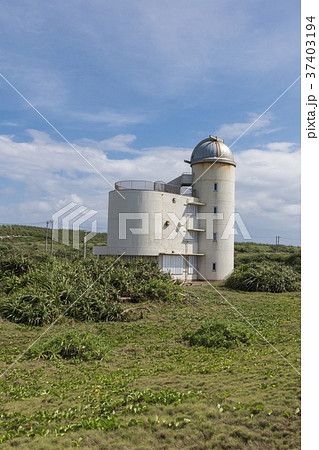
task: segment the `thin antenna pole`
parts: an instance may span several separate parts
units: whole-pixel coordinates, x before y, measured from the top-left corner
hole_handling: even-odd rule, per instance
[[[45,252],[47,252],[48,240],[48,231],[49,221],[46,221],[46,229],[45,244]]]

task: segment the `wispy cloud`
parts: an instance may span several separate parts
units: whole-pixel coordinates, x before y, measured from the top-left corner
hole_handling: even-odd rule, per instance
[[[12,136],[0,136],[0,157],[2,162],[0,175],[12,181],[18,181],[24,185],[24,193],[13,207],[10,198],[10,192],[2,192],[2,204],[0,211],[12,222],[19,221],[30,222],[42,220],[65,204],[71,201],[81,202],[91,208],[99,211],[99,219],[104,225],[106,218],[106,205],[108,188],[99,177],[94,174],[89,166],[82,164],[64,143],[55,141],[45,133],[31,130],[32,142],[15,142]],[[236,167],[236,210],[240,212],[250,232],[254,236],[253,230],[261,230],[265,233],[276,235],[281,228],[289,235],[298,233],[300,209],[300,150],[295,144],[288,142],[269,142],[259,149],[253,148],[235,153]],[[192,149],[165,146],[159,147],[142,148],[132,157],[131,151],[137,151],[130,147],[136,139],[134,135],[118,135],[108,140],[84,145],[80,150],[101,172],[115,181],[123,179],[141,179],[169,181],[190,167],[182,161],[190,156]],[[108,157],[108,151],[117,149],[128,152],[128,157],[121,159]]]
[[[78,120],[90,122],[103,123],[109,126],[114,126],[116,127],[131,124],[143,123],[146,119],[145,115],[139,114],[124,114],[113,111],[104,110],[97,113],[84,112],[80,112],[68,113]]]
[[[179,0],[171,1],[141,0],[137,1],[127,0],[106,2],[94,1],[88,4],[71,0],[67,3],[57,0],[53,8],[48,8],[45,3],[33,0],[30,8],[15,3],[3,5],[1,27],[12,42],[2,54],[3,67],[8,67],[10,78],[15,74],[15,81],[32,95],[31,100],[38,105],[58,102],[67,104],[70,100],[67,95],[76,87],[83,90],[83,80],[90,79],[91,86],[95,82],[109,92],[120,85],[124,91],[139,91],[153,97],[164,97],[175,98],[181,94],[185,95],[190,86],[201,86],[206,80],[216,82],[225,73],[240,76],[269,73],[285,60],[285,67],[293,67],[299,55],[298,43],[292,23],[298,24],[298,20],[285,8],[285,15],[291,19],[283,21],[268,5],[258,5],[265,20],[256,22],[256,12],[251,2],[199,0],[195,3]],[[105,123],[114,122],[121,123],[121,117],[116,117],[116,112],[100,111],[101,112],[84,114],[85,120]],[[123,123],[137,123],[133,117],[127,117]],[[89,76],[92,72],[100,75],[93,79]],[[106,84],[111,81],[111,88]],[[69,104],[67,110],[72,111]]]
[[[10,127],[18,127],[20,126],[19,123],[10,121],[5,121],[7,120],[1,122],[1,126]]]
[[[296,146],[294,143],[290,142],[272,142],[265,145],[266,149],[275,152],[273,151],[286,152],[294,152],[296,148]]]
[[[279,130],[279,128],[269,128],[273,120],[273,115],[270,113],[268,113],[262,117],[257,121],[259,115],[255,113],[248,113],[248,120],[244,122],[238,122],[226,124],[222,124],[217,128],[216,133],[220,136],[226,139],[236,139],[250,127],[252,123],[256,122],[247,133],[251,133],[255,135],[264,134],[269,134]]]
[[[76,143],[84,147],[92,147],[103,151],[107,151],[120,153],[135,154],[140,154],[143,152],[140,150],[132,149],[131,144],[136,140],[136,136],[131,134],[120,134],[110,138],[99,141],[91,139],[85,138],[78,140]]]
[[[30,62],[26,55],[22,55],[21,57],[17,56],[17,60],[3,61],[2,70],[3,75],[20,91],[26,96],[31,103],[37,107],[43,108],[52,112],[56,111],[60,111],[63,106],[67,104],[69,100],[69,91],[63,75],[56,67],[50,67],[41,60]],[[21,109],[30,109],[22,99],[18,99]],[[7,85],[3,87],[7,90]]]

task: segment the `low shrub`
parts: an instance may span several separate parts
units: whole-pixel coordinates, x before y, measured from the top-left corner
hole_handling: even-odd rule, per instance
[[[301,252],[292,254],[287,258],[286,263],[287,264],[294,268],[298,273],[301,273]]]
[[[13,271],[6,271],[1,281],[2,292],[9,295],[0,299],[0,317],[14,322],[40,326],[51,322],[60,315],[65,315],[79,321],[107,321],[124,320],[123,313],[123,298],[135,303],[144,301],[157,302],[177,301],[182,298],[181,287],[176,285],[168,274],[162,273],[155,262],[139,260],[130,262],[119,260],[114,265],[115,257],[104,260],[89,259],[85,260],[71,261],[52,258],[44,261],[32,261],[32,265],[25,272],[18,275]]]
[[[77,299],[74,295],[67,297],[62,296],[63,292],[55,296],[51,295],[44,289],[28,286],[27,288],[0,301],[0,316],[12,322],[21,323],[31,326],[41,326],[50,323],[61,315],[67,316],[79,321],[94,321],[92,322],[122,320],[122,314],[123,308],[120,303],[104,297],[95,292],[85,296],[79,293]],[[77,293],[76,289],[73,294]]]
[[[245,264],[235,268],[234,272],[229,276],[225,282],[225,286],[228,288],[245,291],[250,291],[269,292],[276,293],[298,291],[300,288],[300,275],[291,267],[278,263],[261,264]]]
[[[77,301],[70,305],[65,314],[67,317],[71,317],[79,321],[91,321],[95,322],[104,321],[119,321],[123,319],[122,315],[123,309],[122,305],[118,302],[110,299],[100,297],[99,295],[93,294],[94,295],[83,296]]]
[[[95,334],[89,331],[85,332],[71,331],[71,332],[60,334],[46,341],[41,340],[37,343],[27,352],[26,357],[28,359],[44,359],[48,360],[57,359],[67,359],[90,360],[96,359],[100,360],[104,356],[108,349],[107,345]]]
[[[249,344],[252,338],[251,333],[242,324],[235,322],[234,323],[223,321],[214,321],[205,323],[198,329],[195,331],[185,332],[182,337],[192,346],[202,346],[210,348],[227,348],[244,344]]]
[[[132,302],[139,302],[151,300],[154,301],[162,301],[167,302],[174,301],[178,300],[182,298],[182,290],[181,286],[172,283],[171,280],[166,280],[156,279],[143,284],[141,284],[132,294]]]
[[[0,303],[0,316],[12,322],[21,323],[31,326],[41,326],[52,321],[58,316],[59,312],[58,308],[53,303],[47,293],[39,291],[35,288],[30,287],[25,291],[21,291],[9,297],[2,299]]]
[[[13,274],[17,276],[20,276],[28,272],[33,265],[30,259],[26,257],[21,255],[17,256],[10,256],[6,255],[5,257],[0,259],[0,273],[5,274]]]

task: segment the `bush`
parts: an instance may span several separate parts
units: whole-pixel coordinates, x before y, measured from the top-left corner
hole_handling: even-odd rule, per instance
[[[203,324],[200,328],[193,332],[187,332],[183,334],[183,339],[188,341],[191,346],[202,346],[210,348],[212,347],[217,348],[221,347],[224,348],[228,348],[233,346],[237,346],[241,344],[249,344],[251,340],[251,334],[243,325],[236,323],[232,323],[224,321],[215,321],[213,322],[208,322]]]
[[[174,284],[169,275],[161,272],[156,263],[143,260],[127,262],[120,260],[107,271],[116,258],[109,258],[105,260],[90,259],[74,261],[60,260],[56,258],[51,258],[40,261],[33,260],[31,265],[24,271],[6,271],[1,280],[2,290],[10,296],[0,299],[0,317],[18,323],[23,323],[29,325],[43,325],[51,322],[61,314],[68,316],[80,321],[108,321],[123,320],[123,307],[121,303],[123,297],[133,302],[152,301],[175,301],[181,299],[181,287]]]
[[[298,291],[300,288],[300,275],[292,268],[279,263],[273,263],[263,264],[245,264],[236,268],[232,274],[229,276],[225,282],[225,287],[233,289],[247,291],[269,292],[276,293]]]
[[[19,293],[9,297],[7,297],[0,302],[0,316],[12,322],[21,323],[31,326],[41,326],[54,320],[59,314],[58,308],[53,304],[48,295],[44,292],[39,291],[35,288],[28,288],[28,290],[19,292]]]
[[[301,273],[301,253],[299,252],[300,253],[295,253],[291,255],[287,258],[286,263],[287,264],[294,268],[294,270],[298,271],[298,273]]]
[[[48,360],[55,359],[75,359],[84,360],[101,359],[105,354],[108,349],[106,345],[98,336],[91,332],[82,332],[73,331],[61,334],[46,341],[40,341],[36,344],[27,352],[26,357],[28,359],[44,359]]]
[[[157,279],[141,285],[138,289],[133,292],[132,297],[132,302],[138,302],[150,300],[157,301],[163,301],[167,302],[171,301],[175,301],[182,298],[182,290],[181,286],[168,282],[164,280]]]
[[[28,272],[32,266],[32,262],[27,257],[18,255],[20,256],[6,256],[5,258],[1,258],[0,261],[0,273],[5,274],[13,274],[17,276],[20,276]]]
[[[79,321],[91,321],[95,322],[104,321],[118,321],[123,319],[122,315],[123,309],[122,305],[118,302],[101,298],[96,295],[81,297],[80,299],[70,306],[65,315]]]

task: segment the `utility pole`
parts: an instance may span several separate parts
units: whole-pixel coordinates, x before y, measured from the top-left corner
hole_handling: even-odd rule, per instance
[[[48,236],[48,231],[49,221],[46,221],[46,230],[45,245],[45,252],[47,252]]]
[[[280,236],[276,236],[276,253],[278,251],[279,245]]]
[[[48,221],[51,223],[51,245],[50,252],[50,256],[53,256],[53,220]]]

